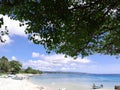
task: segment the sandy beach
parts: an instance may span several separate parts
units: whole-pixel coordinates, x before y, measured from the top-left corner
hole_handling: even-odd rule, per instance
[[[44,86],[43,88],[43,86],[39,86],[32,83],[27,80],[16,80],[9,78],[0,78],[0,90],[52,90],[52,89]],[[66,89],[62,88],[64,89],[57,89],[60,90],[68,90]],[[109,90],[107,89],[97,89],[100,90]]]
[[[39,88],[40,88],[40,87],[34,84],[33,84],[27,80],[15,80],[10,78],[0,78],[0,90],[40,90]],[[41,89],[41,90],[43,90]]]
[[[27,77],[33,75],[31,74],[32,75],[23,74],[19,74],[15,76],[19,77],[23,77],[21,78],[25,77],[25,79],[21,80],[16,80],[11,78],[5,77],[0,78],[0,90],[54,90],[50,87],[48,87],[41,85],[37,86],[39,85],[33,84],[33,83],[29,81]]]
[[[32,75],[21,74],[17,74],[19,75],[15,75],[20,78],[26,77],[25,78],[21,80],[13,79],[8,77],[4,77],[0,78],[0,90],[45,90],[45,87],[36,85],[29,81],[27,77]]]
[[[52,87],[52,88],[47,86],[39,85],[39,86],[34,84],[27,79],[20,80],[16,80],[11,78],[0,78],[0,90],[70,90],[66,88],[60,88],[62,89],[58,88],[56,89]],[[113,90],[111,89],[107,89],[104,88],[100,89],[96,89],[99,90]],[[26,75],[17,75],[20,76],[25,76],[26,78]]]

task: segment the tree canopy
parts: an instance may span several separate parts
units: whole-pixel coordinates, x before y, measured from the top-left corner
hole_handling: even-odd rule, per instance
[[[36,70],[30,67],[28,67],[23,71],[26,73],[38,74],[42,74],[42,71]]]
[[[5,72],[9,72],[10,67],[9,64],[8,59],[4,56],[0,58],[0,72],[5,73]]]
[[[19,61],[13,60],[8,63],[10,63],[11,73],[14,74],[19,73],[22,67],[22,65]]]
[[[0,0],[0,13],[4,15],[7,15],[12,19],[21,21],[20,27],[21,26],[25,24],[27,25],[26,31],[25,29],[26,34],[29,34],[29,39],[33,41],[36,44],[42,44],[46,49],[48,53],[52,51],[56,52],[57,53],[61,53],[74,57],[80,55],[84,57],[96,53],[106,54],[113,55],[119,55],[120,53],[120,0],[46,0]],[[4,23],[2,17],[0,20],[0,26]]]
[[[0,58],[0,73],[10,73],[14,74],[19,73],[22,67],[22,64],[18,61],[12,60],[10,61],[4,56]]]
[[[0,73],[7,73],[11,74],[24,73],[38,74],[42,74],[42,71],[34,69],[30,67],[25,68],[27,69],[22,68],[22,63],[18,61],[14,60],[10,60],[10,61],[4,56],[0,58]]]

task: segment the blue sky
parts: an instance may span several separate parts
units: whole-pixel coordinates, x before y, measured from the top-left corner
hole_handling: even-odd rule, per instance
[[[30,66],[34,68],[46,71],[70,71],[79,72],[96,73],[119,73],[120,75],[120,58],[117,59],[116,56],[113,56],[96,54],[83,58],[79,57],[75,60],[70,57],[66,58],[61,54],[54,54],[56,53],[47,54],[46,51],[43,46],[39,45],[36,45],[29,41],[26,34],[25,35],[24,31],[26,27],[27,26],[21,27],[19,27],[19,21],[15,21],[11,20],[6,16],[4,18],[5,25],[8,27],[9,31],[9,36],[5,36],[2,38],[6,39],[6,43],[0,43],[0,57],[5,56],[10,60],[16,60],[20,61],[23,65],[24,68]],[[4,26],[5,28],[4,24],[1,29],[0,30],[4,30]],[[1,18],[3,16],[1,15],[0,15]]]

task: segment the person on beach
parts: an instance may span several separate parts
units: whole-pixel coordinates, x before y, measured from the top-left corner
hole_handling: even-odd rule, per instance
[[[100,87],[103,88],[103,84],[101,84]]]
[[[94,83],[92,87],[94,89],[96,89],[96,85]]]
[[[97,85],[93,84],[92,89],[94,89],[103,88],[103,84],[99,85],[101,86],[95,86]]]

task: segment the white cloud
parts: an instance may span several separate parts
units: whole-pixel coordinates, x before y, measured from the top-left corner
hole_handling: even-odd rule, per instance
[[[5,36],[2,36],[2,40],[6,40],[5,41],[4,43],[0,42],[0,46],[4,46],[4,45],[9,44],[14,41],[7,35],[3,35]]]
[[[56,55],[58,54],[52,55],[48,55],[42,54],[35,52],[33,52],[32,55],[32,57],[38,58],[39,56],[39,59],[37,60],[29,60],[28,62],[24,63],[24,65],[25,67],[30,66],[34,67],[34,68],[46,71],[50,70],[53,71],[73,71],[77,70],[75,71],[79,71],[83,68],[86,68],[87,65],[91,63],[91,60],[87,59],[88,58],[83,59],[79,57],[75,60],[72,58],[71,57],[65,58],[64,55],[60,54]]]
[[[11,58],[12,60],[16,60],[18,59],[14,56],[12,56]]]
[[[20,22],[17,20],[11,20],[8,16],[4,16],[0,15],[0,17],[3,17],[4,22],[4,26],[3,24],[1,29],[4,30],[6,25],[8,30],[9,30],[9,34],[12,35],[26,36],[25,32],[24,32],[26,28],[26,26],[24,26],[20,27],[19,24]]]
[[[91,61],[86,58],[83,59],[79,57],[76,59],[74,59],[70,57],[65,58],[65,56],[61,54],[57,54],[53,55],[41,55],[39,56],[45,60],[46,60],[50,62],[63,63],[75,62],[78,63],[90,63]]]
[[[7,28],[9,32],[8,31],[9,35],[2,36],[2,39],[3,37],[6,41],[6,42],[2,44],[1,42],[0,45],[1,46],[11,43],[13,40],[12,41],[12,36],[16,35],[26,37],[27,36],[24,31],[25,31],[26,27],[27,26],[20,27],[19,24],[20,22],[15,20],[11,20],[8,16],[4,16],[0,14],[0,19],[2,16],[4,21],[4,25],[2,25],[2,28],[1,26],[0,31],[4,31],[5,30],[5,26],[7,26]]]
[[[33,59],[34,58],[40,57],[40,54],[36,52],[33,52],[32,55]]]

